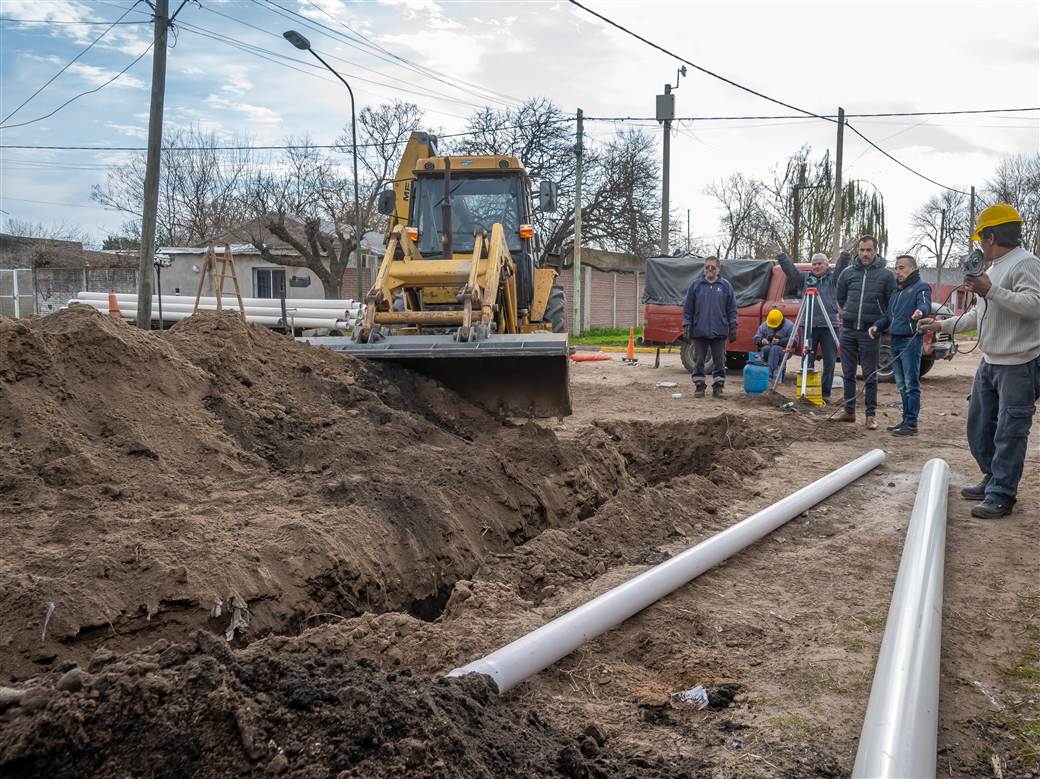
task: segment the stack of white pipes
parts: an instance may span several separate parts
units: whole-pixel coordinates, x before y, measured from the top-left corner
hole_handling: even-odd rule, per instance
[[[291,326],[299,328],[349,329],[360,313],[361,305],[353,300],[297,299],[286,299],[286,317]],[[242,298],[242,304],[246,321],[268,326],[279,326],[283,323],[280,301],[276,299]],[[195,310],[195,296],[171,295],[162,295],[162,317],[164,321],[177,321],[188,318]],[[90,292],[79,292],[71,302],[89,305],[103,313],[109,313],[108,293]],[[136,320],[138,295],[129,293],[114,293],[122,318]],[[203,311],[218,310],[216,297],[206,296],[199,299],[198,310]],[[239,311],[238,298],[223,296],[221,302],[222,309]],[[159,321],[159,297],[152,295],[152,320]]]

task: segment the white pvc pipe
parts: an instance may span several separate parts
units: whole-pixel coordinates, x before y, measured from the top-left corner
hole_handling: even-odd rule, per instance
[[[288,319],[301,317],[351,319],[357,317],[358,311],[349,309],[298,308],[287,304],[286,312]],[[281,317],[281,307],[262,307],[246,305],[245,310],[247,314],[265,316],[272,316]],[[195,307],[193,301],[172,303],[164,300],[162,306],[163,312],[188,311],[193,311]],[[77,302],[107,310],[109,302],[77,298],[71,302]],[[218,310],[215,303],[205,304],[200,303],[198,307],[200,311],[214,311]],[[117,301],[121,311],[129,310],[135,306],[131,301]],[[223,310],[239,311],[237,304],[224,304]]]
[[[852,775],[853,779],[931,779],[936,776],[940,655],[944,559],[949,465],[941,459],[932,459],[924,466],[903,549]]]
[[[287,305],[305,305],[309,308],[357,308],[358,302],[352,299],[340,299],[330,300],[314,298],[286,298]],[[244,305],[269,306],[280,303],[278,298],[242,298]],[[89,292],[83,291],[76,294],[76,298],[83,300],[91,300],[108,301],[108,292]],[[169,295],[163,294],[162,298],[164,306],[168,300],[172,302],[187,301],[194,303],[195,295]],[[121,302],[124,300],[136,302],[138,295],[134,293],[114,293],[117,300]],[[237,297],[225,293],[222,297],[225,306],[232,302],[237,303]],[[216,296],[202,296],[199,301],[216,304]],[[157,304],[158,296],[152,295],[153,304]]]
[[[306,318],[296,317],[291,320],[292,325],[297,328],[314,329],[330,329],[349,330],[352,326],[352,322],[330,318]],[[258,316],[250,314],[247,309],[245,316],[246,321],[267,326],[282,326],[281,316]],[[163,321],[180,321],[193,315],[191,311],[169,311],[163,311]],[[99,301],[71,301],[84,305],[88,305],[103,314],[108,315],[109,311],[107,305],[95,305]],[[136,309],[131,309],[124,311],[120,311],[121,318],[131,321],[136,320]],[[153,309],[151,319],[156,322],[159,318],[159,312]]]
[[[887,455],[881,450],[873,450],[774,504],[573,610],[481,659],[451,671],[449,677],[477,673],[490,675],[501,694],[564,657],[581,645],[615,626],[772,531],[882,463]]]

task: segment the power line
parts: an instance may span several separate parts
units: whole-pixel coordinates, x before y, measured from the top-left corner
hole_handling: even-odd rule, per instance
[[[876,118],[982,114],[1040,111],[1040,107],[1023,107],[1021,108],[1006,108],[913,112],[898,112],[845,114],[845,118]],[[712,121],[735,120],[765,120],[806,119],[806,113],[793,115],[755,115],[733,116],[702,116],[678,117],[672,121]],[[656,117],[626,117],[584,117],[585,121],[640,121],[657,122]],[[829,120],[837,120],[837,115],[826,114],[822,115],[810,114],[813,118]]]
[[[152,43],[139,55],[120,71],[102,84],[94,88],[80,93],[70,98],[50,112],[42,116],[20,123],[1,126],[0,130],[12,129],[25,126],[40,121],[44,120],[52,116],[74,101],[86,95],[95,93],[112,83],[123,75],[146,55],[153,47],[154,43]]]
[[[34,92],[24,101],[0,121],[0,129],[4,129],[2,126],[22,108],[53,82],[103,38],[121,21],[128,15],[141,0],[136,0],[133,6],[126,10],[121,17],[111,24],[96,38],[85,48],[76,55],[72,60],[67,63],[53,76]]]
[[[894,162],[915,175],[941,188],[964,195],[968,195],[969,193],[944,185],[910,167],[879,146],[867,137],[851,124],[846,121],[846,126],[859,137],[872,147]]]
[[[84,21],[62,20],[19,19],[7,18],[0,18],[0,22],[32,24],[57,24],[80,25],[90,26],[146,24],[151,23],[145,20],[135,21]]]
[[[697,70],[732,86],[773,103],[777,104],[800,113],[829,121],[836,122],[836,119],[816,113],[782,101],[746,86],[697,64],[640,35],[618,23],[588,8],[575,0],[567,0],[572,4],[613,27],[633,37],[651,47],[692,67]]]

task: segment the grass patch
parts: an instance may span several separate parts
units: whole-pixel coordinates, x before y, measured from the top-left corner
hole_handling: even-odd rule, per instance
[[[881,617],[869,616],[840,618],[837,621],[837,626],[842,630],[851,632],[876,630],[884,627],[885,619]]]
[[[810,722],[803,716],[796,714],[788,714],[768,719],[771,726],[803,734],[808,733],[811,728]]]
[[[571,335],[568,342],[573,345],[622,346],[627,346],[629,334],[629,328],[594,328],[583,333],[579,336]],[[635,332],[635,339],[641,338],[643,332],[643,327],[636,327]]]
[[[1016,711],[990,716],[988,720],[1006,731],[1014,754],[1024,765],[1034,771],[1040,768],[1040,624],[1032,623],[1027,626],[1028,647],[1011,665],[997,668],[1009,688],[1023,698]],[[1040,614],[1040,593],[1034,593],[1026,600],[1032,613],[1027,619],[1036,619]]]
[[[858,639],[852,638],[843,639],[843,645],[846,650],[852,652],[858,652],[864,648],[863,642]]]

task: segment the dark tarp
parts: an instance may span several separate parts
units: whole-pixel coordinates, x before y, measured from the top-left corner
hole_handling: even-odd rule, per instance
[[[688,257],[655,257],[647,259],[643,303],[666,305],[683,305],[688,286],[702,274],[704,259]],[[743,307],[764,301],[769,289],[774,261],[769,260],[733,259],[721,261],[721,275],[733,285],[737,306]]]

